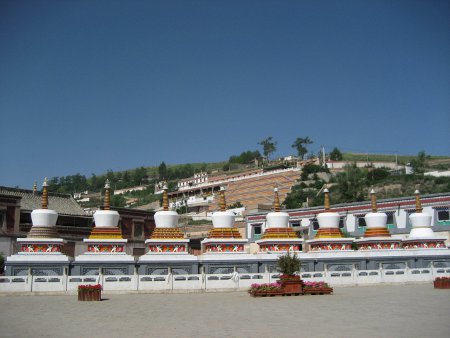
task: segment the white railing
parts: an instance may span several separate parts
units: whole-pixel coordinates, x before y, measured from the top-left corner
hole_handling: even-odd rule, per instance
[[[273,283],[279,279],[279,273],[233,273],[231,274],[214,274],[154,275],[114,275],[80,276],[10,276],[0,277],[0,293],[28,292],[60,292],[75,293],[79,285],[88,285],[101,284],[105,292],[123,291],[167,292],[190,291],[200,292],[217,291],[247,290],[253,283]],[[303,281],[325,282],[332,286],[351,286],[372,284],[430,282],[437,277],[450,277],[450,267],[445,268],[419,268],[366,270],[302,272],[301,277]]]

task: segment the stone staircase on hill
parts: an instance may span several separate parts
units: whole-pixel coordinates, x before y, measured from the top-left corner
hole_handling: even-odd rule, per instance
[[[257,209],[259,204],[273,204],[273,188],[278,187],[281,204],[282,203],[293,186],[298,183],[298,179],[300,178],[300,171],[295,170],[279,173],[275,173],[272,175],[267,175],[234,182],[228,183],[227,187],[226,196],[227,204],[230,205],[239,201],[249,210]],[[215,200],[210,209],[211,210],[218,210],[218,205]]]

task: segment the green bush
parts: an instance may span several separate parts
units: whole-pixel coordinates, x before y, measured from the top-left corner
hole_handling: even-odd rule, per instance
[[[301,263],[300,259],[297,256],[295,252],[292,256],[288,251],[286,254],[279,257],[277,263],[280,272],[284,275],[294,275],[295,273],[300,271]]]

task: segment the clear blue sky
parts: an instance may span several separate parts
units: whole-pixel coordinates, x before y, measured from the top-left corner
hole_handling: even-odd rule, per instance
[[[344,1],[115,1],[111,0],[59,1],[0,1],[0,185],[30,188],[35,180],[42,182],[43,177],[62,176],[78,173],[87,175],[151,165],[226,160],[230,155],[259,148],[257,142],[270,135],[278,142],[277,156],[295,153],[291,146],[296,137],[308,136],[315,142],[309,149],[316,152],[321,144],[349,151],[414,154],[423,149],[429,154],[450,155],[450,1],[346,0]]]

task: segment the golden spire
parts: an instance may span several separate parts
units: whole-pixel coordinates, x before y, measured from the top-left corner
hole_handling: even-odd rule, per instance
[[[35,195],[37,192],[37,183],[38,182],[34,181],[33,188],[33,194]]]
[[[416,190],[415,193],[416,210],[417,213],[421,213],[423,209],[421,205],[420,194],[419,190]]]
[[[278,187],[274,188],[274,210],[275,212],[279,212],[280,210],[280,204],[278,192],[278,188],[276,188]]]
[[[163,199],[162,203],[163,209],[164,211],[168,211],[169,209],[168,189],[166,184],[164,184],[163,189]]]
[[[327,210],[327,213],[330,209],[330,204],[329,191],[326,187],[324,190],[325,197],[324,200],[324,208],[326,212]]]
[[[105,191],[104,206],[103,210],[110,210],[110,183],[109,179],[107,179],[105,185]]]
[[[377,204],[376,195],[374,189],[372,189],[370,193],[371,195],[372,211],[374,213],[376,213],[378,211]]]
[[[45,177],[43,185],[42,195],[41,202],[41,208],[44,209],[48,209],[48,190],[47,177]]]
[[[226,211],[226,207],[225,192],[225,187],[221,187],[220,190],[220,202],[219,200],[220,211]]]

